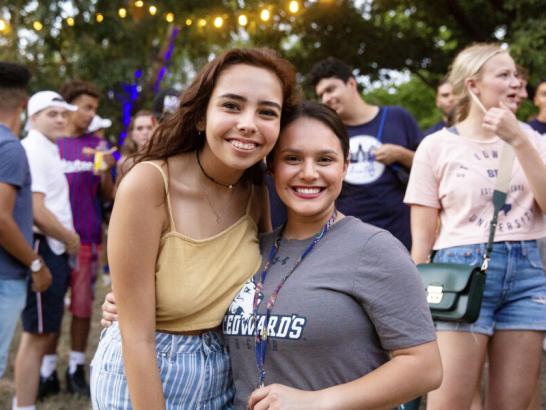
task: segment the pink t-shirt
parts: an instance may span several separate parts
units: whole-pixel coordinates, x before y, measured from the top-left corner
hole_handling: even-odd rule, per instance
[[[404,202],[436,208],[440,210],[441,229],[432,249],[487,242],[490,222],[493,214],[492,196],[496,180],[496,175],[504,142],[497,137],[485,141],[468,138],[444,129],[425,138],[416,151]],[[546,224],[541,210],[535,200],[521,166],[516,158],[505,205],[499,214],[495,242],[537,239],[546,236]],[[546,164],[546,139],[535,132],[527,131],[530,141],[538,151],[542,159]]]

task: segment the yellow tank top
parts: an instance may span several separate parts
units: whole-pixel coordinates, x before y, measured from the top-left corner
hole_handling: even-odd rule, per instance
[[[245,282],[257,271],[261,263],[261,257],[259,249],[257,225],[248,213],[252,195],[252,190],[244,215],[235,223],[220,233],[205,239],[192,239],[176,231],[170,200],[167,177],[161,167],[152,162],[142,162],[155,166],[161,174],[165,184],[166,200],[170,221],[170,231],[161,238],[155,273],[156,317],[156,329],[177,332],[212,328],[220,325],[228,307]]]

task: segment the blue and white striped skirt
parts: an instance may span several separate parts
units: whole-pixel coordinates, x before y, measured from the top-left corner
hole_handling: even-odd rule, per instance
[[[231,409],[234,394],[229,357],[220,332],[206,332],[200,335],[190,336],[178,335],[156,332],[156,343],[157,359],[167,410],[206,410]],[[118,323],[103,331],[99,345],[91,365],[91,393],[93,410],[132,409],[124,366],[122,352],[121,336]]]

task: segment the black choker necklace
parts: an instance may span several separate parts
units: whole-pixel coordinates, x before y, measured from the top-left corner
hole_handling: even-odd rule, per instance
[[[196,150],[196,157],[198,165],[201,171],[206,178],[215,183],[225,188],[227,188],[231,190],[236,186],[237,186],[240,181],[240,180],[233,184],[225,184],[218,181],[213,178],[206,173],[200,161],[199,154],[198,150],[197,152]]]

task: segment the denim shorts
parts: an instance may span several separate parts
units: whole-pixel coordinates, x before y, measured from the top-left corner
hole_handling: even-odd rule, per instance
[[[229,357],[221,332],[210,331],[196,336],[178,335],[156,332],[156,342],[157,362],[166,404],[166,410],[231,410],[234,394]],[[93,410],[129,410],[133,408],[130,401],[127,380],[125,374],[121,343],[121,336],[118,323],[116,322],[109,328],[104,330],[91,366],[91,402]]]
[[[436,321],[436,327],[437,331],[463,331],[491,335],[497,330],[523,330],[546,331],[546,280],[536,240],[528,241],[514,241],[494,243],[486,276],[486,282],[480,314],[478,320],[471,324]],[[481,265],[487,244],[474,244],[447,248],[437,251],[434,257],[434,262],[445,262],[477,265]]]

